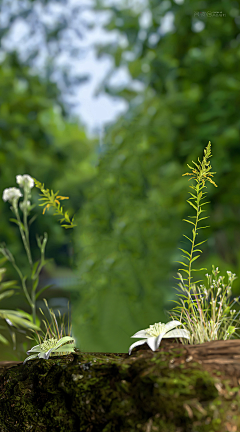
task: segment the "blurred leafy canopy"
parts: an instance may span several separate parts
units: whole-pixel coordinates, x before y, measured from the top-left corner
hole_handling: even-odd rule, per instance
[[[117,6],[104,6],[102,1],[95,2],[96,9],[110,12],[111,17],[105,28],[119,32],[118,42],[97,45],[99,56],[110,55],[113,60],[113,67],[99,91],[123,98],[129,102],[129,110],[111,126],[107,127],[104,142],[104,150],[99,160],[98,173],[87,192],[87,201],[75,221],[78,225],[74,230],[75,251],[78,255],[80,283],[76,290],[81,290],[81,297],[72,316],[73,322],[78,332],[76,336],[86,351],[91,350],[127,352],[130,335],[154,322],[167,322],[168,318],[163,310],[172,308],[175,294],[171,287],[177,268],[173,262],[180,259],[179,248],[184,227],[181,219],[188,217],[189,209],[185,200],[187,184],[182,176],[186,164],[197,159],[210,139],[215,159],[214,167],[219,176],[219,189],[209,186],[209,220],[211,227],[199,233],[199,241],[209,238],[199,262],[199,266],[210,268],[213,263],[220,268],[222,274],[229,270],[238,274],[240,269],[239,243],[240,239],[239,178],[240,161],[239,140],[240,121],[239,74],[236,65],[240,58],[240,27],[238,2],[209,1],[204,3],[204,10],[222,11],[226,17],[204,19],[194,16],[194,12],[202,10],[203,6],[199,1],[184,1],[181,5],[171,1],[149,1],[137,10],[128,1],[129,7]],[[109,78],[122,66],[126,66],[132,78],[143,85],[143,91],[132,90],[128,85],[115,87],[109,84]],[[174,13],[174,28],[161,36],[159,28],[166,13]],[[143,29],[139,22],[148,8],[151,18],[148,26]],[[120,34],[127,38],[127,44],[121,44]],[[203,29],[199,32],[199,20],[203,23]],[[236,281],[235,290],[240,290]],[[156,35],[154,44],[152,34]]]
[[[66,112],[69,111],[77,104],[68,95],[74,96],[79,85],[88,81],[90,75],[77,72],[75,67],[69,68],[68,63],[77,59],[84,57],[89,47],[80,46],[78,42],[84,40],[86,34],[91,28],[91,24],[84,17],[84,13],[91,9],[91,5],[81,3],[73,5],[69,0],[58,0],[57,2],[50,0],[0,0],[1,20],[0,36],[1,44],[0,55],[7,53],[12,53],[15,49],[19,53],[22,64],[30,67],[46,79],[56,82],[61,90],[58,98],[65,104]],[[64,55],[65,62],[61,60]]]

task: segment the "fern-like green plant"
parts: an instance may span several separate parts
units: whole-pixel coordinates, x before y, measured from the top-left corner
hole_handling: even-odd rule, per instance
[[[196,168],[193,168],[187,164],[190,169],[192,169],[192,173],[186,173],[181,176],[189,175],[192,176],[189,180],[193,179],[197,182],[197,186],[189,186],[196,192],[196,196],[190,192],[189,193],[193,196],[186,201],[196,210],[197,214],[196,216],[188,216],[191,218],[195,219],[195,222],[183,219],[185,221],[193,225],[195,227],[192,229],[193,237],[192,241],[188,236],[184,235],[192,244],[191,251],[190,253],[180,248],[179,249],[186,254],[186,256],[182,256],[190,262],[187,264],[175,260],[187,268],[179,269],[187,273],[188,277],[186,278],[173,278],[180,279],[188,282],[188,287],[189,297],[187,297],[188,307],[189,310],[191,282],[192,277],[191,275],[191,271],[198,271],[207,270],[206,268],[196,269],[191,269],[192,263],[201,255],[193,256],[195,252],[202,252],[201,250],[196,248],[208,240],[205,240],[195,245],[194,245],[196,237],[198,234],[197,230],[209,227],[210,226],[202,227],[197,227],[198,222],[209,217],[209,216],[199,218],[200,214],[204,212],[201,207],[210,202],[200,203],[200,202],[206,192],[202,192],[202,190],[205,186],[205,182],[208,181],[212,183],[216,188],[217,186],[211,178],[215,172],[213,173],[209,172],[211,169],[210,161],[206,161],[211,157],[211,143],[210,140],[204,152],[204,155],[202,163],[198,158],[199,165],[192,161]],[[195,205],[189,200],[195,200]],[[202,279],[194,283],[202,282]]]
[[[68,214],[68,212],[63,213],[63,209],[60,205],[60,200],[69,199],[69,197],[65,197],[58,195],[59,190],[55,193],[53,193],[52,189],[50,194],[49,189],[44,189],[44,184],[43,184],[34,178],[33,179],[36,187],[40,189],[42,193],[41,196],[44,198],[40,198],[39,201],[44,201],[44,203],[38,205],[41,206],[45,206],[43,210],[43,214],[51,207],[55,208],[56,213],[54,213],[54,215],[58,215],[65,216],[60,220],[60,224],[65,221],[69,223],[69,225],[60,225],[65,228],[68,229],[78,225],[73,224],[74,218],[73,216],[71,221]]]

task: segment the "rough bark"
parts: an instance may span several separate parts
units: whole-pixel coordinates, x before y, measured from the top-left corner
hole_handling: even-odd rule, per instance
[[[175,340],[165,339],[157,351],[151,351],[146,344],[135,348],[130,356],[125,353],[85,353],[79,351],[73,354],[57,357],[51,357],[47,360],[39,359],[30,360],[24,366],[22,362],[1,362],[0,367],[0,432],[21,431],[48,432],[71,432],[75,431],[98,432],[134,432],[138,431],[149,432],[240,432],[240,340],[213,341],[198,345],[183,345]]]

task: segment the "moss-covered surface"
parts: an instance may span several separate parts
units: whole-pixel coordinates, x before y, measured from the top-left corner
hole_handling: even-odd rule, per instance
[[[0,432],[20,431],[51,432],[81,431],[92,432],[134,432],[138,431],[149,432],[240,432],[240,389],[231,387],[228,381],[221,379],[220,372],[215,372],[215,377],[206,371],[202,365],[189,359],[183,345],[176,344],[170,349],[167,345],[154,352],[145,348],[134,350],[131,356],[124,354],[85,353],[81,352],[59,357],[50,357],[49,360],[35,359],[8,369],[0,369]]]

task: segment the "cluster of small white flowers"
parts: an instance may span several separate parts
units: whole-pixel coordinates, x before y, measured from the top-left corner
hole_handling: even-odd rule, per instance
[[[3,197],[2,197],[5,202],[8,201],[13,202],[11,201],[16,200],[23,196],[20,190],[15,187],[11,187],[13,188],[6,188],[3,192]]]
[[[16,203],[19,198],[23,196],[21,192],[18,188],[14,187],[10,188],[6,188],[3,192],[3,196],[2,197],[4,201],[14,202]],[[31,188],[34,187],[34,181],[32,177],[26,174],[24,175],[17,175],[16,177],[16,181],[22,188],[26,187],[30,191]],[[27,206],[31,205],[30,201],[27,201]]]
[[[17,175],[16,177],[16,181],[20,186],[20,187],[24,188],[24,186],[26,186],[31,189],[32,188],[34,187],[34,181],[32,177],[26,174],[24,175]]]

